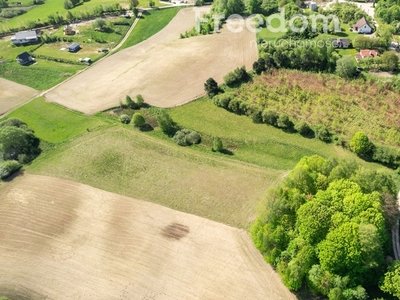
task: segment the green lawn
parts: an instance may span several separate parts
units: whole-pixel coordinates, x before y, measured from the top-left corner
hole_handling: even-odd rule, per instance
[[[46,102],[42,96],[15,110],[7,116],[21,119],[28,124],[28,126],[34,130],[36,135],[41,139],[51,143],[58,143],[66,141],[87,132],[109,124],[104,118],[93,116],[87,116],[75,111],[68,110],[63,107],[53,103]]]
[[[68,60],[76,62],[80,58],[90,57],[92,61],[100,58],[106,54],[102,52],[99,53],[98,50],[103,48],[107,48],[107,45],[80,44],[82,48],[78,51],[73,53],[68,52],[65,48],[72,43],[59,42],[61,43],[57,43],[45,44],[43,45],[34,52],[35,55],[43,55],[49,57],[59,58]],[[59,50],[63,48],[65,50]]]
[[[64,0],[48,0],[42,5],[38,5],[34,7],[28,11],[24,14],[11,19],[5,22],[0,23],[0,32],[6,32],[13,28],[18,28],[22,26],[27,26],[28,21],[47,20],[48,15],[58,13],[65,16],[67,11],[63,6]],[[95,7],[101,5],[110,5],[116,2],[113,0],[90,0],[70,10],[73,14],[82,11],[86,11],[91,10]],[[127,5],[128,1],[126,0],[121,1],[117,1],[122,5]]]
[[[264,28],[259,32],[257,34],[257,38],[263,39],[267,41],[275,40],[276,39],[284,35],[286,33],[283,31],[279,31],[279,29],[278,29],[281,25],[279,19],[275,18],[273,18],[271,24],[267,24],[266,28]],[[278,15],[279,17],[279,14],[275,14],[271,16]],[[283,23],[283,29],[285,25]]]
[[[172,118],[182,126],[204,133],[210,136],[219,136],[226,145],[230,145],[234,154],[234,158],[262,166],[270,167],[281,170],[290,170],[299,160],[302,156],[317,154],[326,157],[334,156],[355,157],[341,148],[332,145],[326,144],[316,139],[307,139],[297,134],[286,133],[279,129],[263,124],[254,124],[250,118],[246,116],[238,116],[214,105],[210,100],[205,99],[192,102],[183,106],[176,107],[169,110]]]
[[[37,47],[37,45],[19,46],[17,46],[13,45],[9,39],[1,39],[0,42],[0,56],[2,57],[0,60],[4,59],[11,60],[15,60],[17,55],[18,55],[24,52],[28,52]]]
[[[38,90],[45,90],[63,81],[69,77],[75,74],[78,70],[82,70],[85,66],[60,63],[38,59],[36,59],[36,64],[25,66],[21,66],[15,61],[7,62],[0,64],[0,77],[22,84],[26,85]]]
[[[162,29],[172,20],[179,10],[179,7],[174,7],[172,8],[164,9],[147,11],[138,22],[136,26],[128,38],[125,42],[119,49],[120,50],[130,47],[139,43],[147,39],[158,32]]]
[[[75,65],[60,63],[38,59],[37,58],[37,63],[29,66],[21,66],[16,61],[0,64],[0,77],[22,84],[29,86],[38,90],[45,90],[63,81],[85,67],[84,65]]]

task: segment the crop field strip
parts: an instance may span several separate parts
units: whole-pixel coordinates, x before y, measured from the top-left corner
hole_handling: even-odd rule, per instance
[[[47,295],[49,299],[66,299],[75,298],[110,299],[151,297],[196,299],[212,299],[222,294],[231,299],[242,299],[249,296],[253,299],[295,299],[284,287],[271,268],[266,265],[261,256],[254,248],[248,234],[241,230],[149,203],[106,192],[74,182],[43,176],[25,175],[6,185],[0,185],[0,190],[2,206],[0,210],[0,231],[5,241],[0,248],[0,265],[3,270],[1,287],[7,297],[15,296],[15,287],[24,286],[18,293],[21,298],[37,295]]]

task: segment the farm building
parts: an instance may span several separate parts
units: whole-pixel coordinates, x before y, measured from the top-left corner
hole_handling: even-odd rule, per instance
[[[74,31],[72,26],[70,25],[66,25],[63,30],[64,35],[74,35],[75,33],[75,31]]]
[[[309,9],[313,11],[317,11],[318,7],[316,2],[310,2],[309,5]]]
[[[81,49],[80,45],[76,43],[74,43],[69,46],[67,48],[69,52],[76,52]]]
[[[369,34],[373,31],[371,26],[365,18],[366,17],[362,17],[357,23],[353,25],[353,31],[355,32]]]
[[[19,64],[23,65],[27,65],[31,63],[32,61],[33,63],[33,59],[31,55],[27,52],[24,52],[20,54],[16,57],[16,61],[17,60]]]
[[[28,44],[35,43],[39,41],[36,31],[32,30],[28,30],[30,31],[24,31],[18,32],[13,36],[11,38],[12,43],[15,45],[23,45]]]
[[[380,55],[379,51],[375,50],[363,49],[365,50],[360,50],[360,51],[356,56],[356,60],[359,60],[370,57],[371,58],[378,56],[380,56]]]
[[[336,48],[348,48],[351,44],[350,39],[346,38],[333,38],[332,41],[333,46]]]

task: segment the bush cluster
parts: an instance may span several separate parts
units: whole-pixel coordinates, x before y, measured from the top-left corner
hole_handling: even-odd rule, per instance
[[[17,161],[13,160],[8,160],[0,162],[0,179],[4,179],[6,178],[16,171],[20,169],[22,165]]]
[[[11,118],[0,123],[0,177],[4,178],[10,175],[11,173],[20,168],[21,164],[27,163],[33,160],[40,152],[39,144],[40,142],[33,132],[22,120],[15,118]]]
[[[195,131],[188,129],[182,129],[177,131],[173,137],[173,141],[177,144],[181,146],[190,146],[194,144],[199,144],[201,140],[201,137],[199,133]]]

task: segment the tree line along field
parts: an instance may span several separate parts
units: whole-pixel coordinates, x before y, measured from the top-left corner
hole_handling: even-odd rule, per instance
[[[253,82],[237,90],[236,94],[238,98],[248,104],[265,108],[288,114],[293,120],[302,121],[315,125],[324,125],[337,135],[345,137],[349,140],[357,131],[363,131],[376,142],[393,146],[400,146],[400,135],[398,130],[400,123],[397,115],[400,98],[399,93],[382,83],[371,80],[364,81],[360,80],[349,81],[323,74],[317,74],[286,70],[277,70],[256,78]]]

